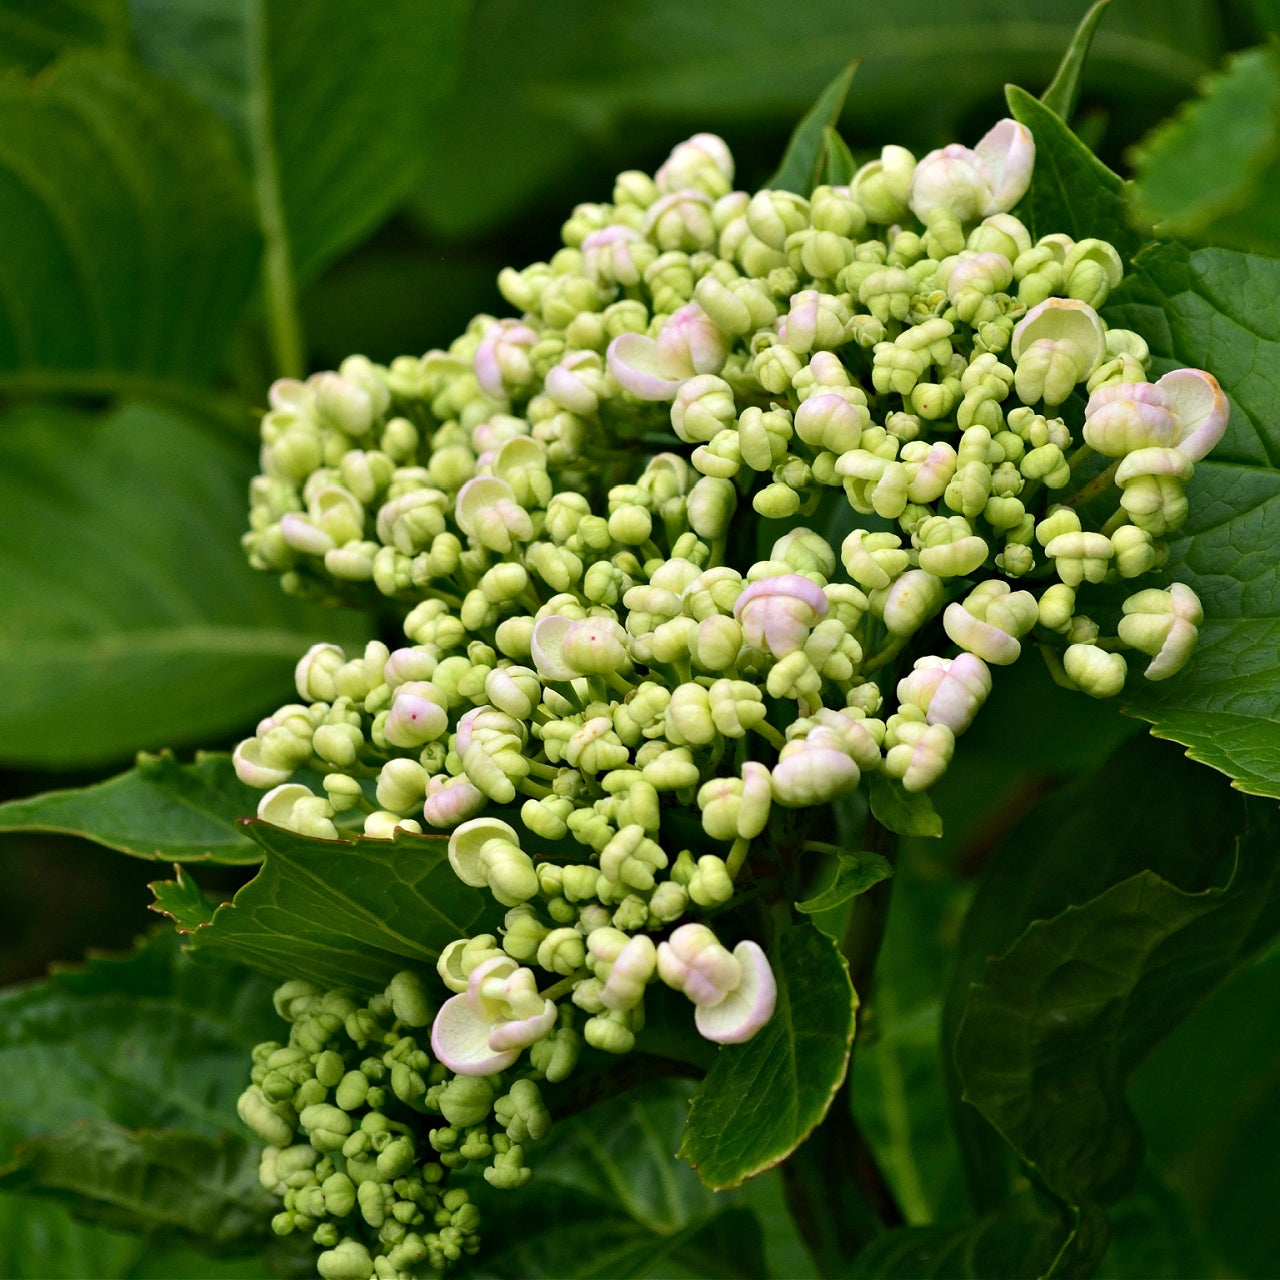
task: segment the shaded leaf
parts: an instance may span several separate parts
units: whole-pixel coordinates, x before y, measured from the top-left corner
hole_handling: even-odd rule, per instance
[[[1051,109],[1013,84],[1006,88],[1007,105],[1015,118],[1032,130],[1036,145],[1036,159],[1030,188],[1019,208],[1034,238],[1051,233],[1066,233],[1077,239],[1094,237],[1109,241],[1126,261],[1141,248],[1141,239],[1129,225],[1125,203],[1125,185],[1121,178],[1105,166]]]
[[[938,837],[943,833],[943,822],[926,792],[907,792],[899,780],[877,772],[870,778],[870,802],[873,815],[886,829],[905,836]]]
[[[854,59],[823,90],[810,109],[800,121],[793,132],[779,167],[765,185],[770,188],[788,190],[807,196],[820,180],[826,155],[827,134],[839,122],[859,61]]]
[[[854,1033],[857,1002],[843,957],[833,939],[806,923],[783,932],[769,955],[778,989],[777,1008],[770,1022],[746,1044],[722,1046],[693,1100],[678,1155],[690,1161],[707,1187],[730,1188],[782,1161],[820,1123],[845,1077]]]
[[[40,71],[60,54],[72,48],[122,48],[127,42],[127,17],[124,0],[0,0],[0,65],[16,68],[30,74]]]
[[[1108,313],[1110,322],[1138,328],[1148,337],[1160,370],[1182,363],[1206,369],[1217,377],[1233,406],[1226,436],[1209,458],[1199,464],[1188,488],[1190,513],[1186,526],[1171,544],[1168,577],[1186,582],[1200,596],[1206,613],[1197,649],[1184,671],[1159,685],[1133,680],[1125,695],[1126,708],[1151,723],[1155,734],[1180,742],[1194,759],[1228,773],[1243,791],[1280,798],[1280,670],[1275,657],[1280,644],[1280,476],[1280,262],[1218,249],[1193,250],[1173,244],[1144,251]]]
[[[148,749],[222,738],[291,697],[295,662],[313,642],[361,635],[360,620],[292,602],[269,577],[251,571],[227,530],[241,526],[250,461],[184,416],[135,404],[97,418],[38,405],[12,413],[0,428],[0,502],[7,516],[0,533],[0,681],[7,693],[0,711],[0,761],[47,767],[105,763]]]
[[[150,909],[172,920],[178,932],[190,934],[208,923],[214,908],[200,887],[189,875],[181,864],[175,864],[175,879],[150,883],[148,887],[152,892],[154,900],[150,905]]]
[[[0,249],[6,296],[0,311],[0,389],[12,391],[154,391],[186,400],[220,368],[226,344],[253,289],[259,244],[245,185],[227,132],[216,116],[162,80],[92,53],[70,55],[33,81],[11,77],[0,83],[0,219],[11,230]]]
[[[125,957],[96,957],[83,969],[56,972],[46,981],[0,994],[0,1068],[7,1084],[0,1098],[0,1164],[9,1157],[15,1144],[84,1120],[128,1127],[166,1126],[209,1138],[237,1125],[235,1103],[247,1080],[248,1056],[256,1043],[275,1034],[278,1027],[270,1002],[271,984],[230,965],[203,966],[182,954],[177,937],[164,931]]]
[[[41,1277],[45,1280],[84,1280],[85,1276],[101,1280],[113,1280],[130,1275],[145,1246],[139,1238],[91,1224],[74,1221],[61,1205],[13,1194],[0,1194],[0,1275],[15,1277]]]
[[[834,127],[828,127],[824,132],[824,162],[823,183],[834,186],[848,185],[856,172],[857,164],[848,146]]]
[[[1064,122],[1069,122],[1078,100],[1083,69],[1098,28],[1109,7],[1110,0],[1096,0],[1080,21],[1070,44],[1060,63],[1052,81],[1040,97],[1040,102]]]
[[[1006,953],[1033,922],[1052,919],[1150,867],[1189,892],[1204,889],[1228,862],[1244,818],[1244,801],[1220,776],[1186,761],[1170,746],[1142,736],[1131,740],[1094,772],[1053,794],[1020,822],[997,849],[967,913],[945,997],[942,1032],[948,1089],[971,1194],[979,1210],[995,1209],[1010,1191],[1017,1177],[1008,1148],[980,1114],[962,1101],[952,1050],[975,984],[982,981],[991,957]]]
[[[247,142],[264,233],[273,248],[286,255],[296,275],[304,280],[368,234],[404,200],[422,174],[424,137],[441,124],[433,109],[454,82],[470,0],[442,0],[426,10],[415,0],[387,0],[361,10],[357,21],[343,0],[311,0],[307,5],[271,0],[240,6],[193,5],[186,0],[129,0],[140,54],[155,69],[175,79],[226,115]]]
[[[217,1140],[170,1132],[132,1132],[107,1123],[83,1121],[62,1132],[30,1140],[19,1148],[12,1162],[0,1170],[0,1191],[38,1195],[68,1206],[77,1216],[110,1227],[139,1231],[178,1232],[218,1248],[259,1249],[268,1230],[270,1201],[257,1180],[258,1151],[241,1139],[223,1135]]]
[[[194,764],[179,764],[169,751],[152,756],[141,754],[133,770],[93,786],[57,791],[0,804],[0,832],[35,830],[75,835],[138,857],[171,861],[210,861],[224,863],[254,863],[261,859],[261,849],[235,825],[235,820],[254,812],[260,795],[237,779],[229,755],[198,752]]]
[[[243,823],[246,833],[266,851],[263,865],[256,877],[195,930],[194,951],[236,961],[278,977],[308,978],[324,987],[349,986],[372,992],[382,990],[391,977],[409,964],[433,969],[443,947],[465,935],[492,903],[487,894],[462,884],[450,866],[444,837],[414,835],[398,830],[394,840],[362,838],[351,841],[317,840],[255,820]],[[175,902],[174,890],[166,891],[164,910]],[[183,924],[188,920],[186,895],[182,897]]]
[[[872,852],[840,853],[836,859],[835,876],[830,885],[806,901],[795,904],[797,910],[806,914],[815,914],[840,906],[893,874],[893,867],[883,856]]]
[[[1182,1198],[1157,1175],[1149,1160],[1135,1191],[1117,1204],[1110,1215],[1110,1244],[1096,1274],[1104,1280],[1197,1280],[1201,1277],[1223,1273],[1221,1265],[1214,1260],[1199,1229]]]
[[[1156,223],[1162,236],[1207,240],[1217,245],[1257,251],[1280,252],[1280,238],[1274,220],[1275,196],[1280,184],[1280,54],[1269,45],[1232,56],[1222,72],[1204,79],[1200,95],[1144,139],[1131,153],[1136,178],[1131,191],[1134,219],[1146,225]]]
[[[537,1178],[517,1197],[477,1189],[482,1211],[502,1215],[503,1231],[486,1232],[475,1268],[479,1276],[640,1277],[657,1266],[686,1268],[688,1274],[725,1278],[766,1274],[759,1226],[747,1208],[728,1206],[701,1185],[694,1172],[671,1157],[688,1104],[688,1085],[659,1080],[558,1123],[537,1150]]]
[[[1280,819],[1271,808],[1253,805],[1253,825],[1239,843],[1236,866],[1224,886],[1190,893],[1151,871],[1141,871],[1080,906],[1031,925],[1010,950],[987,966],[983,982],[974,988],[956,1040],[956,1061],[965,1096],[1000,1132],[1039,1179],[1074,1210],[1088,1213],[1092,1205],[1110,1203],[1131,1189],[1142,1161],[1142,1138],[1123,1094],[1128,1078],[1140,1060],[1190,1008],[1280,929],[1280,864],[1274,859]]]

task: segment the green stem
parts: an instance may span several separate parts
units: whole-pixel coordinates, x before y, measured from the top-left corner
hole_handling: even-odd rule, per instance
[[[265,304],[276,369],[279,376],[298,378],[306,373],[306,361],[289,236],[275,146],[271,96],[267,20],[264,0],[253,0],[247,5],[249,74],[248,133],[260,227],[264,238],[263,281]]]
[[[1064,501],[1064,505],[1073,509],[1078,509],[1084,506],[1113,486],[1114,478],[1120,462],[1116,461]]]

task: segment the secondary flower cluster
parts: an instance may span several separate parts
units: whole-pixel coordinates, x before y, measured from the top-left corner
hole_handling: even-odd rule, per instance
[[[367,1280],[371,1277],[412,1277],[441,1270],[478,1247],[479,1212],[463,1188],[446,1189],[448,1171],[477,1164],[494,1187],[519,1187],[529,1179],[523,1144],[544,1137],[551,1122],[536,1082],[562,1078],[577,1057],[577,1037],[570,1029],[552,1036],[533,1065],[518,1073],[493,1072],[485,1079],[458,1077],[432,1058],[414,1033],[430,1024],[436,1010],[419,978],[408,970],[395,976],[384,992],[365,1004],[345,988],[326,992],[306,982],[288,981],[275,992],[275,1009],[291,1025],[288,1045],[268,1041],[254,1049],[252,1082],[237,1104],[242,1121],[266,1144],[260,1167],[261,1184],[284,1202],[271,1224],[277,1235],[305,1232],[323,1249],[317,1264],[323,1280]]]
[[[1150,383],[1146,342],[1097,314],[1123,265],[1105,241],[1033,235],[1010,211],[1026,190],[1035,151],[1026,129],[1004,120],[974,149],[951,146],[921,159],[890,146],[846,187],[735,192],[732,159],[720,139],[702,134],[677,147],[655,175],[620,174],[610,203],[577,207],[555,257],[498,280],[519,319],[478,318],[450,348],[381,365],[353,356],[335,372],[273,386],[246,549],[294,593],[401,604],[404,644],[370,643],[359,656],[319,644],[298,665],[299,701],[268,717],[234,755],[240,778],[266,790],[259,816],[315,837],[333,837],[357,815],[367,835],[446,829],[454,872],[508,909],[500,934],[460,940],[441,957],[440,978],[453,993],[433,1021],[433,1052],[457,1074],[486,1079],[580,1018],[586,1043],[616,1053],[633,1046],[652,981],[685,993],[702,1034],[724,1044],[751,1038],[771,1016],[776,988],[765,952],[751,939],[727,946],[702,918],[733,902],[749,869],[797,850],[813,814],[876,771],[911,793],[936,783],[1002,667],[1035,642],[1061,681],[1098,697],[1118,693],[1128,676],[1123,647],[1148,655],[1147,678],[1172,676],[1193,650],[1201,608],[1188,587],[1144,588],[1107,603],[1164,561],[1164,537],[1186,519],[1185,481],[1226,427],[1226,400],[1208,373],[1180,369]],[[1115,616],[1114,636],[1078,605],[1093,586],[1100,617]],[[324,775],[322,790],[292,779],[304,767]]]

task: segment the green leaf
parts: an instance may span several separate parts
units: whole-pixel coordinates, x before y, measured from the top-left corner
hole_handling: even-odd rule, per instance
[[[137,1237],[74,1221],[63,1207],[41,1200],[0,1193],[0,1275],[13,1277],[38,1276],[46,1280],[84,1280],[85,1276],[101,1280],[115,1280],[130,1275],[145,1246]]]
[[[259,874],[194,932],[194,951],[230,959],[276,976],[309,979],[325,987],[348,986],[379,992],[396,972],[411,964],[432,970],[444,946],[465,935],[491,904],[487,895],[460,882],[446,857],[447,840],[439,836],[421,836],[398,831],[394,840],[362,838],[351,841],[318,841],[253,819],[242,826],[266,852]],[[174,898],[167,894],[163,909],[168,909]]]
[[[974,988],[956,1040],[956,1063],[966,1099],[996,1127],[1036,1177],[1074,1211],[1088,1213],[1094,1205],[1110,1203],[1132,1188],[1142,1161],[1142,1139],[1123,1092],[1134,1067],[1190,1007],[1280,931],[1280,865],[1274,857],[1280,822],[1274,809],[1254,803],[1251,828],[1239,842],[1235,868],[1223,886],[1190,893],[1150,870],[1139,872],[1082,905],[1032,924],[1008,951],[988,965],[983,982]]]
[[[64,1128],[81,1119],[132,1128],[163,1126],[210,1138],[237,1125],[235,1102],[247,1081],[250,1050],[279,1031],[271,1002],[271,985],[232,965],[202,966],[181,953],[180,939],[164,930],[127,957],[95,957],[84,969],[56,972],[46,981],[0,994],[0,1070],[6,1083],[0,1098],[0,1164],[10,1157],[15,1144]]]
[[[1093,237],[1109,241],[1125,260],[1131,259],[1141,246],[1141,239],[1128,224],[1124,182],[1095,156],[1050,108],[1013,84],[1006,87],[1007,104],[1015,118],[1032,130],[1036,145],[1036,157],[1030,190],[1019,207],[1034,237],[1052,233],[1066,233],[1077,239]]]
[[[1149,868],[1189,891],[1203,890],[1230,859],[1236,835],[1243,829],[1245,801],[1218,775],[1189,763],[1174,748],[1145,736],[1132,739],[1097,769],[1053,794],[1026,816],[998,846],[966,915],[945,997],[942,1036],[954,1122],[964,1158],[970,1192],[980,1211],[995,1209],[1010,1191],[1017,1177],[1006,1145],[977,1112],[963,1102],[952,1051],[975,985],[983,980],[991,957],[1006,953],[1034,922],[1053,919]]]
[[[481,1276],[641,1277],[660,1264],[688,1269],[676,1273],[712,1277],[766,1275],[759,1225],[751,1213],[702,1187],[693,1171],[671,1158],[688,1105],[688,1085],[658,1080],[557,1123],[537,1151],[537,1178],[517,1198],[479,1188],[476,1195],[491,1222],[501,1215],[503,1230],[486,1233],[476,1267]]]
[[[1280,54],[1270,45],[1233,55],[1222,72],[1204,79],[1200,95],[1150,134],[1133,150],[1132,159],[1136,175],[1131,194],[1134,220],[1146,224],[1158,223],[1161,236],[1200,239],[1222,246],[1275,253],[1280,252],[1280,239],[1273,215],[1276,190],[1280,183]]]
[[[261,859],[261,849],[235,825],[235,819],[254,813],[260,794],[238,780],[228,754],[198,753],[193,764],[179,764],[170,752],[140,756],[134,770],[93,786],[57,791],[0,804],[0,832],[38,830],[78,836],[137,857],[174,861],[210,861],[224,863],[255,863]]]
[[[824,167],[823,180],[827,185],[838,186],[848,185],[856,172],[857,164],[847,144],[834,127],[828,127],[824,132]]]
[[[0,537],[0,684],[7,692],[0,710],[0,761],[42,767],[98,764],[131,757],[139,750],[221,739],[294,696],[292,670],[310,643],[361,636],[360,620],[288,601],[274,581],[249,569],[228,530],[241,527],[250,460],[189,418],[135,404],[97,418],[39,405],[14,412],[0,424],[0,504],[6,513]]]
[[[833,130],[839,120],[860,60],[855,59],[846,65],[834,79],[825,87],[809,110],[794,129],[779,167],[765,185],[770,188],[792,191],[807,196],[821,179],[826,152],[828,130]]]
[[[424,139],[446,123],[434,110],[455,81],[471,0],[440,0],[425,11],[417,0],[387,0],[362,8],[357,17],[343,0],[256,0],[236,7],[191,4],[188,0],[129,0],[138,50],[145,61],[227,115],[247,144],[262,226],[271,251],[283,252],[296,278],[306,280],[366,236],[403,202],[422,174]]]
[[[0,0],[0,66],[15,68],[29,74],[41,71],[61,53],[74,48],[102,48],[123,49],[127,43],[127,19],[124,0]]]
[[[813,897],[795,904],[797,910],[805,914],[815,914],[840,906],[893,874],[893,867],[884,857],[876,853],[860,851],[838,854],[833,882]]]
[[[943,831],[943,824],[928,795],[923,792],[907,792],[899,780],[876,772],[870,778],[870,801],[872,813],[883,826],[899,835],[929,837],[940,837]]]
[[[62,1132],[23,1143],[12,1162],[0,1170],[0,1191],[39,1195],[67,1206],[78,1216],[117,1229],[181,1233],[221,1249],[259,1249],[268,1228],[270,1202],[257,1180],[258,1151],[243,1140],[223,1134],[218,1140],[171,1132],[133,1132],[100,1122],[83,1121]]]
[[[178,933],[190,934],[207,924],[212,914],[213,908],[203,891],[189,875],[181,864],[175,864],[176,879],[169,881],[159,881],[148,884],[155,900],[149,904],[151,910],[172,920]]]
[[[1198,464],[1188,490],[1190,513],[1186,526],[1171,544],[1167,577],[1185,582],[1201,597],[1205,613],[1198,647],[1184,671],[1159,685],[1132,679],[1125,695],[1126,708],[1151,723],[1153,734],[1180,742],[1193,758],[1229,774],[1243,791],[1280,798],[1280,736],[1274,727],[1280,700],[1280,564],[1275,553],[1280,504],[1280,262],[1224,250],[1165,245],[1144,252],[1135,263],[1134,277],[1122,285],[1108,314],[1109,322],[1139,329],[1148,337],[1161,370],[1179,363],[1207,369],[1219,380],[1233,407],[1227,433],[1210,458]]]
[[[1110,1214],[1110,1242],[1097,1274],[1103,1280],[1195,1280],[1199,1277],[1224,1274],[1224,1267],[1213,1256],[1186,1203],[1157,1173],[1149,1159],[1135,1191],[1120,1202]]]
[[[1078,100],[1083,69],[1099,25],[1106,14],[1111,0],[1096,0],[1081,20],[1053,79],[1040,98],[1040,102],[1064,122],[1069,122]]]
[[[70,55],[31,82],[12,76],[0,82],[0,216],[9,231],[0,247],[0,270],[5,280],[5,305],[0,310],[0,391],[149,392],[186,401],[218,372],[227,342],[252,291],[259,250],[249,199],[227,131],[217,117],[165,82],[92,53]]]
[[[678,1155],[692,1163],[705,1185],[717,1189],[730,1188],[784,1160],[822,1120],[845,1077],[854,1033],[857,1003],[845,963],[834,940],[811,925],[803,924],[782,933],[769,954],[778,990],[776,1011],[768,1024],[747,1043],[722,1047],[694,1098]]]

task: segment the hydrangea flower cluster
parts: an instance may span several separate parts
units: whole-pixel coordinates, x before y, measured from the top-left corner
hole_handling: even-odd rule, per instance
[[[679,145],[656,174],[621,173],[610,203],[576,207],[551,261],[501,273],[498,284],[519,318],[479,317],[449,349],[380,365],[352,356],[337,371],[273,385],[246,547],[254,565],[281,574],[286,590],[335,600],[396,602],[403,610],[403,645],[315,646],[297,666],[299,701],[267,717],[234,754],[240,778],[265,790],[260,817],[311,836],[333,838],[357,816],[366,835],[448,830],[452,869],[508,910],[499,934],[459,940],[442,956],[438,975],[452,992],[433,1020],[432,1051],[457,1076],[492,1079],[575,1024],[589,1046],[616,1053],[634,1046],[650,982],[684,993],[702,1034],[722,1044],[750,1039],[772,1016],[776,986],[764,950],[750,938],[728,946],[706,921],[734,900],[750,867],[794,855],[826,806],[878,772],[912,793],[935,784],[1004,667],[1035,643],[1060,681],[1099,698],[1119,693],[1128,675],[1124,648],[1146,655],[1149,680],[1174,675],[1194,649],[1201,606],[1186,586],[1129,588],[1164,562],[1166,537],[1186,519],[1186,480],[1226,428],[1227,402],[1210,374],[1182,368],[1150,382],[1148,344],[1098,315],[1124,267],[1105,241],[1032,234],[1011,212],[1030,183],[1035,147],[1025,127],[1005,119],[973,149],[953,145],[919,159],[892,145],[842,187],[738,192],[726,144],[705,133]],[[293,779],[304,767],[324,774],[322,791]]]
[[[307,1232],[322,1249],[317,1266],[323,1280],[365,1280],[437,1272],[477,1249],[480,1214],[464,1188],[445,1188],[448,1171],[477,1166],[491,1185],[511,1189],[528,1181],[523,1144],[544,1136],[551,1122],[537,1082],[564,1078],[578,1057],[578,1037],[567,1027],[542,1040],[534,1061],[518,1072],[495,1071],[485,1078],[458,1076],[434,1060],[419,1040],[437,1012],[419,976],[407,970],[394,976],[384,992],[364,1004],[351,990],[323,991],[307,982],[288,981],[274,993],[276,1011],[291,1024],[288,1044],[266,1042],[255,1049],[251,1084],[237,1103],[241,1119],[266,1144],[260,1163],[260,1182],[284,1203],[271,1225],[278,1235]]]

